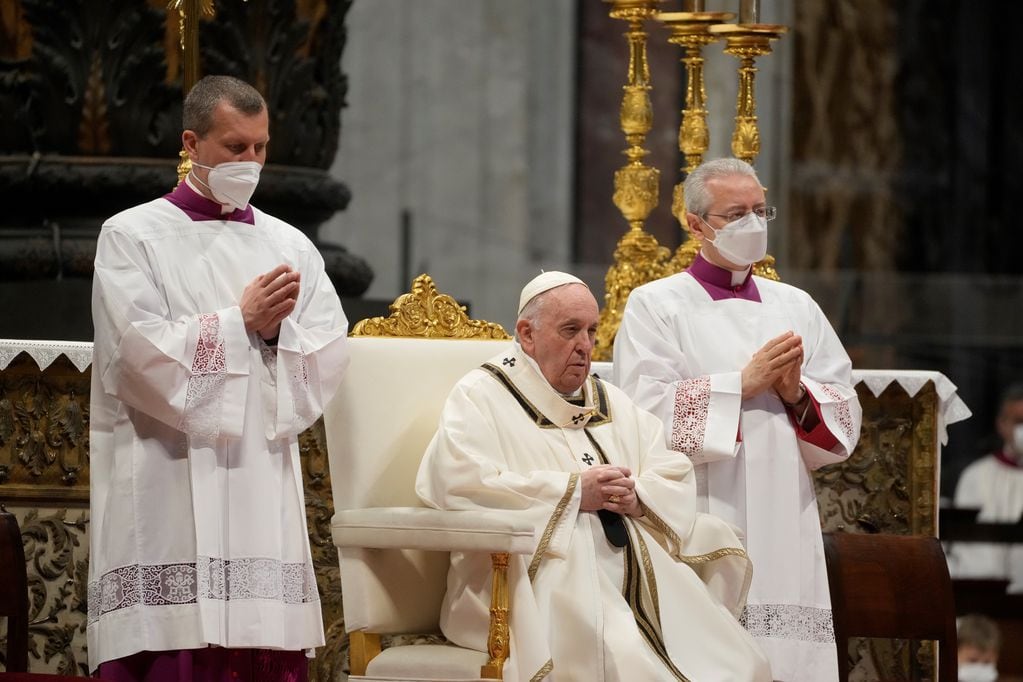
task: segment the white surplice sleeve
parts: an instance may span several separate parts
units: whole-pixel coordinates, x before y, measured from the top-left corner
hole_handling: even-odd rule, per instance
[[[416,492],[427,506],[447,510],[499,510],[534,527],[534,555],[549,554],[560,557],[567,556],[581,501],[581,488],[577,473],[557,470],[530,469],[525,474],[515,460],[515,454],[498,433],[495,425],[510,416],[492,414],[483,392],[504,389],[488,386],[490,379],[480,371],[479,376],[471,376],[457,385],[449,396],[442,412],[438,430],[427,449],[417,475]],[[537,432],[536,439],[543,438],[534,425],[524,427]]]
[[[651,412],[670,427],[667,431],[667,446],[672,450],[688,454],[694,463],[699,464],[735,457],[739,449],[738,438],[742,399],[741,375],[739,371],[700,375],[694,373],[677,337],[677,333],[656,311],[656,302],[645,292],[639,289],[632,292],[626,305],[614,345],[614,364],[615,384],[624,390],[638,405]]]
[[[311,246],[309,256],[302,267],[300,297],[294,311],[282,321],[275,354],[261,346],[265,369],[261,374],[267,440],[274,440],[299,434],[317,420],[338,388],[350,359],[347,348],[348,323],[337,295],[324,269],[322,256]]]
[[[858,442],[862,418],[862,409],[852,383],[850,359],[826,317],[814,301],[808,298],[810,324],[803,340],[805,357],[801,380],[811,398],[812,406],[817,412],[820,422],[810,433],[796,427],[800,450],[805,463],[812,470],[847,459],[855,449]]]
[[[104,391],[119,401],[192,436],[205,439],[242,436],[251,344],[238,306],[172,319],[163,293],[140,242],[119,228],[103,227],[97,243],[92,305],[95,334],[93,371],[99,373]]]

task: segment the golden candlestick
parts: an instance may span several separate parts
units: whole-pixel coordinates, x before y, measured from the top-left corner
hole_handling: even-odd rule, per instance
[[[712,34],[723,36],[726,41],[725,52],[740,59],[737,101],[736,125],[732,138],[731,148],[734,156],[752,164],[760,150],[760,139],[756,113],[755,87],[755,74],[757,70],[754,64],[755,58],[771,53],[770,42],[781,37],[787,30],[786,26],[769,24],[724,24],[709,28]]]
[[[628,295],[635,287],[663,276],[663,265],[669,255],[668,249],[660,246],[654,237],[642,229],[644,222],[658,202],[659,170],[644,164],[642,160],[649,152],[642,147],[653,123],[653,111],[649,92],[651,88],[647,51],[647,36],[642,23],[656,15],[656,7],[664,0],[603,0],[612,5],[609,15],[613,18],[629,22],[629,28],[625,35],[629,45],[629,68],[620,111],[621,126],[629,146],[624,152],[628,162],[615,173],[613,201],[630,225],[616,247],[613,264],[605,277],[605,305],[601,313],[594,352],[594,360],[610,360],[614,339]]]
[[[688,237],[683,183],[686,176],[702,163],[704,155],[709,147],[709,139],[702,48],[719,39],[709,31],[711,26],[730,21],[736,15],[726,12],[683,12],[679,13],[660,13],[657,18],[670,30],[669,42],[683,48],[682,60],[686,68],[686,97],[679,134],[679,149],[683,152],[685,159],[679,182],[674,188],[671,209],[686,237],[666,266],[667,274],[673,274],[686,269],[694,260],[699,250],[699,242]]]
[[[214,0],[170,0],[167,11],[177,11],[179,15],[179,31],[182,56],[182,93],[185,97],[199,78],[200,65],[199,42],[199,19],[202,14],[211,17],[215,15]],[[179,183],[183,181],[191,169],[191,160],[183,148],[179,153],[180,158],[177,170]]]
[[[703,47],[717,40],[709,31],[710,26],[730,21],[736,15],[726,12],[675,12],[658,14],[656,18],[670,30],[668,42],[680,46],[683,51],[682,61],[686,70],[686,93],[679,135],[679,150],[684,153],[685,160],[680,181],[673,190],[672,213],[685,229],[685,206],[683,192],[683,182],[685,177],[702,163],[704,155],[709,147],[709,133],[707,124],[706,91],[704,77],[704,60],[702,54]]]

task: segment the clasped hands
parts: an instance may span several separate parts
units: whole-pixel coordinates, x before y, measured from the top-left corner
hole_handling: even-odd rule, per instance
[[[627,467],[599,464],[581,473],[582,497],[580,507],[582,511],[596,511],[602,509],[634,517],[642,516],[642,513],[635,490],[635,482],[631,477],[631,471]]]
[[[247,333],[255,331],[264,339],[272,339],[279,335],[281,321],[292,312],[297,302],[300,289],[300,273],[293,270],[288,264],[281,264],[272,270],[257,277],[245,287],[239,302]]]
[[[760,394],[772,388],[787,405],[794,405],[802,401],[807,393],[800,383],[803,358],[803,349],[801,337],[789,331],[769,341],[754,353],[750,361],[742,371],[742,396],[744,400]]]

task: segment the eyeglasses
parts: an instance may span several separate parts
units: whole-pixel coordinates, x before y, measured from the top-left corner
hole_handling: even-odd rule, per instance
[[[704,216],[709,216],[720,217],[724,219],[729,223],[739,220],[746,216],[750,212],[743,210],[736,210],[726,214],[721,214],[705,213]],[[768,221],[775,219],[777,214],[777,209],[773,206],[754,208],[751,212]]]

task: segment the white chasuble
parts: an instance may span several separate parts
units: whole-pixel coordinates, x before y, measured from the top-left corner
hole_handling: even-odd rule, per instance
[[[90,667],[138,652],[218,646],[301,650],[324,644],[323,629],[308,540],[297,435],[316,420],[336,390],[347,362],[346,320],[316,247],[296,229],[259,211],[246,211],[249,222],[201,218],[162,198],[120,213],[105,223],[98,240],[93,290],[94,352],[91,393],[91,542],[87,636]],[[302,274],[296,309],[282,322],[276,349],[246,331],[238,301],[247,284],[284,262]],[[191,191],[181,185],[171,198]]]
[[[860,432],[861,410],[851,379],[851,362],[824,314],[806,292],[778,282],[751,276],[745,297],[729,297],[685,272],[638,287],[629,297],[614,346],[615,383],[642,406],[664,420],[667,447],[684,454],[696,465],[699,508],[741,528],[754,569],[754,577],[742,621],[770,658],[774,680],[820,682],[837,679],[837,660],[820,522],[811,471],[827,464],[843,461],[853,452]],[[764,344],[788,330],[802,337],[804,356],[801,380],[821,421],[819,427],[804,433],[773,389],[742,401],[741,370]]]
[[[695,682],[770,681],[766,659],[737,621],[750,580],[748,559],[732,529],[716,518],[697,513],[691,463],[664,449],[658,419],[638,408],[617,389],[591,376],[578,399],[562,398],[515,348],[465,376],[452,390],[419,471],[416,491],[428,506],[452,510],[499,510],[528,522],[534,529],[535,550],[531,556],[513,555],[509,564],[510,622],[510,657],[504,669],[505,680],[691,680]],[[492,575],[489,554],[452,553],[440,626],[450,641],[486,652]],[[629,539],[623,548],[609,543],[597,512],[581,512],[581,473],[600,462],[630,467],[645,516],[623,521]]]

